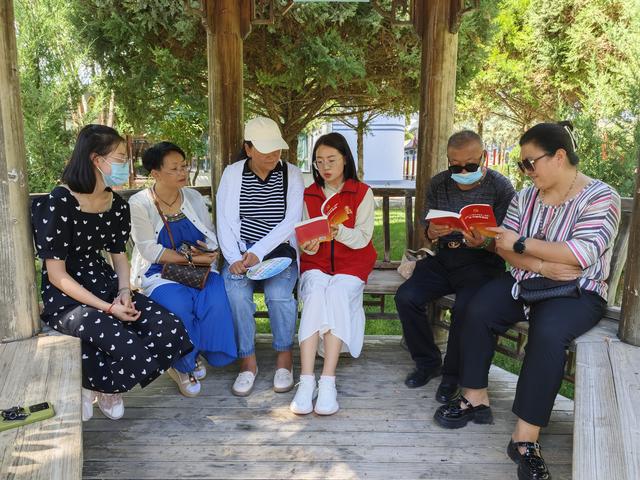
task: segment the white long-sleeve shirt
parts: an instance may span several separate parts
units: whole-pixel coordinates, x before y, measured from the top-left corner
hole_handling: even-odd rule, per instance
[[[222,175],[216,196],[217,227],[219,243],[225,260],[230,264],[240,260],[244,252],[248,251],[256,255],[260,260],[279,245],[287,241],[295,248],[297,248],[294,227],[302,218],[304,182],[300,169],[288,162],[284,162],[287,168],[287,207],[284,219],[267,235],[247,250],[246,245],[240,236],[241,222],[239,210],[240,194],[242,183],[242,174],[246,160],[242,160],[232,164],[226,167]]]

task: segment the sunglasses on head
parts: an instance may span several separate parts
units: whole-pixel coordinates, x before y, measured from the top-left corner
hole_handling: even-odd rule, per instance
[[[521,161],[517,162],[517,164],[522,173],[531,172],[535,171],[535,162],[545,157],[551,155],[547,153],[544,154],[534,159],[530,159],[526,158]]]

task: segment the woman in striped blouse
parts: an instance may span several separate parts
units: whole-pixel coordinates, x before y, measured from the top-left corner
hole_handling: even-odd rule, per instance
[[[541,454],[538,440],[540,429],[548,424],[555,398],[561,385],[566,359],[566,349],[573,340],[593,327],[604,314],[611,256],[620,218],[620,198],[614,189],[602,181],[590,178],[577,170],[578,158],[571,124],[567,122],[537,124],[520,138],[521,160],[517,165],[534,183],[514,197],[502,226],[495,229],[497,251],[511,266],[511,271],[481,288],[471,302],[462,329],[462,376],[463,396],[453,403],[440,407],[435,414],[436,422],[446,428],[460,428],[470,421],[477,423],[493,423],[487,390],[488,372],[494,352],[495,334],[504,332],[517,322],[528,320],[530,325],[528,342],[512,410],[519,418],[507,449],[508,456],[518,465],[518,478],[542,480],[551,478]],[[577,280],[579,297],[556,296],[525,305],[520,297],[522,281],[537,277],[560,281]]]
[[[301,220],[304,185],[301,171],[295,166],[280,159],[281,149],[289,149],[276,123],[269,118],[257,117],[247,122],[244,133],[244,141],[240,158],[224,170],[217,192],[217,223],[218,239],[225,261],[222,273],[234,320],[240,365],[240,372],[232,388],[232,394],[245,397],[251,393],[258,370],[255,352],[255,324],[254,315],[256,308],[253,298],[256,282],[247,278],[245,274],[250,267],[256,265],[276,249],[290,253],[292,257],[296,256],[294,225]],[[273,381],[274,392],[282,393],[293,389],[292,354],[293,337],[297,315],[297,303],[292,293],[299,273],[295,259],[288,268],[274,277],[262,280],[273,338],[273,348],[277,351],[276,370]]]

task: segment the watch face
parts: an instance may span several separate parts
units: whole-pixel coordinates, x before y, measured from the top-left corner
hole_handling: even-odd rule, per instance
[[[526,238],[522,237],[520,239],[515,242],[513,246],[513,250],[517,253],[521,254],[524,253],[525,249],[525,239]]]

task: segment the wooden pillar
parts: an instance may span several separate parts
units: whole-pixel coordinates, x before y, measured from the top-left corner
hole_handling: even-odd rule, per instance
[[[16,37],[14,27],[13,1],[9,0],[0,0],[0,216],[0,342],[17,340],[32,337],[38,330],[40,324],[36,289],[33,246],[29,211],[28,190],[22,115],[18,74]]]
[[[209,148],[211,164],[211,184],[215,193],[224,167],[230,163],[241,145],[243,133],[243,39],[250,31],[250,0],[206,0],[207,53],[208,63],[209,142]]]
[[[631,217],[627,260],[625,266],[623,294],[621,312],[621,319],[618,333],[621,340],[626,343],[636,346],[640,346],[640,152],[638,158],[638,166],[636,170],[636,185]]]
[[[422,226],[425,203],[425,192],[433,175],[446,168],[446,143],[452,132],[454,114],[456,74],[458,41],[457,34],[450,33],[450,25],[453,12],[453,0],[416,0],[416,29],[422,40],[421,87],[419,115],[417,168],[416,179],[416,197],[414,219],[414,248],[420,245],[424,230]]]

